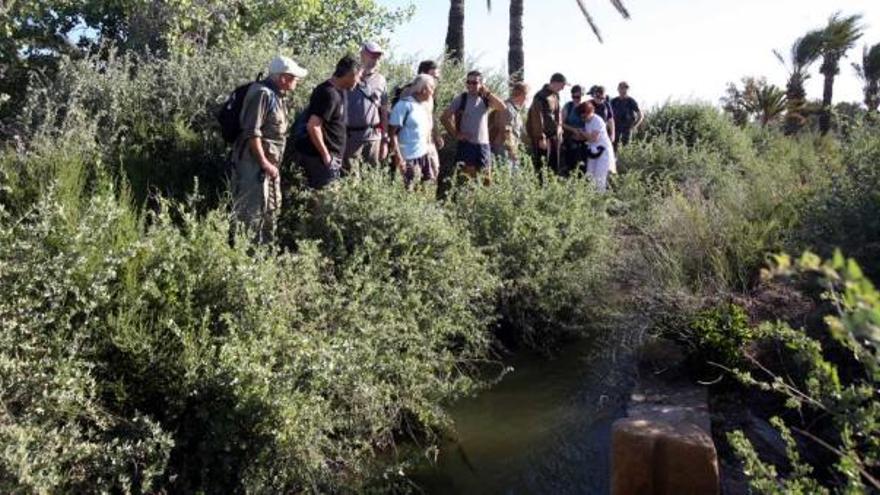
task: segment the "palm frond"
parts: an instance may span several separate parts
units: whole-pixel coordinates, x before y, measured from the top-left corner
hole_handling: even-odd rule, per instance
[[[621,0],[610,0],[612,4],[618,11],[624,19],[629,19],[631,18],[630,14],[626,8]]]
[[[782,65],[787,67],[787,63],[783,55],[777,49],[773,49],[772,52],[773,54]]]
[[[597,25],[594,20],[592,16],[589,12],[583,0],[577,0],[577,3],[585,18],[592,30],[595,35],[601,44],[603,41],[602,37]]]
[[[857,14],[845,17],[841,17],[841,13],[837,12],[830,17],[827,25],[823,31],[823,51],[842,53],[853,47],[863,34],[864,26],[861,24],[862,16]]]
[[[813,64],[821,55],[824,42],[824,34],[823,30],[813,30],[796,40],[792,46],[791,53],[792,61],[793,65],[805,68]]]

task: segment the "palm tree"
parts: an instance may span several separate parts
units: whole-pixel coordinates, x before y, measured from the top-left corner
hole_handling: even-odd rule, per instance
[[[789,76],[786,88],[786,99],[787,103],[785,129],[787,134],[794,134],[802,128],[806,119],[801,113],[807,96],[803,85],[810,76],[808,70],[819,58],[823,41],[823,30],[814,30],[799,38],[790,47],[789,63],[779,51],[773,50],[774,55],[789,71]]]
[[[449,13],[447,33],[445,43],[447,58],[460,64],[464,62],[464,0],[451,0]]]
[[[523,0],[510,0],[509,19],[508,70],[509,78],[511,83],[523,81],[524,76],[524,58],[523,35],[523,12],[524,14]]]
[[[867,45],[863,48],[862,64],[853,63],[853,67],[864,84],[864,102],[870,112],[876,113],[880,104],[880,42],[869,49]]]
[[[756,116],[761,125],[765,127],[772,122],[776,121],[785,111],[787,99],[786,92],[774,85],[764,85],[757,88],[754,97],[754,101],[750,109]]]
[[[824,77],[823,102],[822,112],[820,116],[820,132],[825,135],[830,130],[834,80],[839,71],[839,63],[849,49],[853,48],[858,40],[862,35],[861,15],[854,15],[841,18],[839,11],[831,17],[823,31],[822,56],[823,60],[819,71]]]
[[[524,10],[523,0],[511,0],[509,14],[510,18],[509,37],[508,70],[511,82],[521,81],[524,73],[523,27],[522,21]],[[450,6],[447,33],[445,44],[448,58],[453,61],[460,63],[464,63],[464,0],[450,0]],[[576,0],[577,4],[597,39],[602,42],[601,34],[596,23],[583,0]],[[626,20],[631,16],[621,0],[609,0],[616,9]],[[487,0],[487,8],[491,11],[491,0]]]
[[[522,80],[524,72],[524,64],[523,37],[522,33],[523,25],[522,19],[524,10],[523,4],[523,0],[511,0],[510,5],[510,29],[509,38],[508,71],[511,82],[515,81]],[[583,0],[576,0],[577,4],[590,27],[600,43],[603,42],[601,34],[596,23]],[[621,0],[609,0],[625,20],[631,16]]]

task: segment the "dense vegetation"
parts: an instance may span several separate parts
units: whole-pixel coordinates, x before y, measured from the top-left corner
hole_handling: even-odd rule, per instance
[[[501,348],[524,346],[550,351],[571,336],[595,336],[616,313],[640,313],[653,320],[656,333],[675,334],[703,357],[732,368],[750,366],[742,350],[759,340],[791,342],[804,369],[831,381],[802,384],[836,417],[821,430],[838,449],[841,470],[876,470],[877,441],[847,434],[877,425],[876,366],[837,381],[807,332],[777,324],[752,329],[732,300],[754,291],[771,252],[812,250],[828,257],[840,246],[873,277],[880,273],[880,132],[868,122],[852,122],[839,134],[786,136],[774,126],[740,128],[713,107],[674,103],[652,110],[640,140],[624,150],[611,195],[597,195],[583,178],[540,182],[529,172],[497,175],[491,188],[463,185],[447,203],[435,203],[430,190],[410,194],[380,171],[317,194],[299,190],[296,166],[285,164],[287,203],[278,246],[252,246],[244,238],[230,244],[223,148],[211,116],[223,94],[261,69],[277,45],[261,40],[153,55],[111,51],[58,61],[55,77],[33,81],[0,151],[0,478],[0,491],[13,493],[146,492],[347,492],[405,486],[409,458],[401,441],[429,451],[449,423],[444,406],[486,384],[503,369]],[[864,364],[877,347],[861,334],[876,331],[877,296],[854,266],[837,263],[824,268],[829,292],[850,280],[832,328]],[[314,75],[307,87],[326,75],[340,52],[299,57]],[[394,85],[412,73],[408,63],[389,63],[385,68]],[[823,471],[816,484],[858,487],[859,473],[845,483]],[[447,105],[460,87],[442,83],[437,106]],[[463,81],[464,68],[448,64],[443,81]],[[758,465],[746,442],[736,439],[750,469]],[[300,108],[309,87],[295,92],[290,105]],[[771,487],[776,471],[760,471],[759,482]],[[795,462],[784,474],[802,475],[809,470]]]

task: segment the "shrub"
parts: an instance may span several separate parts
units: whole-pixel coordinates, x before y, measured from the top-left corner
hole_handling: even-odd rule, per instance
[[[749,324],[748,316],[743,308],[735,304],[722,304],[712,308],[705,309],[696,314],[689,326],[687,337],[697,358],[703,363],[710,361],[728,367],[734,367],[741,364],[742,358],[743,346],[752,340],[754,336]]]
[[[492,307],[499,281],[490,271],[487,257],[471,245],[470,236],[460,221],[448,215],[430,196],[428,190],[415,194],[408,193],[398,181],[389,181],[386,171],[368,170],[360,180],[344,180],[338,187],[316,192],[303,192],[301,199],[306,206],[299,214],[297,238],[319,241],[321,251],[332,260],[338,274],[351,274],[355,270],[371,270],[375,279],[371,282],[393,285],[409,303],[395,310],[412,323],[413,339],[436,335],[440,340],[454,344],[467,355],[478,356],[487,343],[485,332],[492,320]],[[286,223],[292,224],[297,213],[290,212]]]
[[[643,139],[650,141],[655,139],[680,141],[690,148],[701,144],[721,155],[723,164],[736,166],[751,158],[754,154],[747,135],[726,116],[713,107],[703,104],[667,104],[651,111],[646,118],[643,129]]]
[[[783,323],[765,324],[758,330],[762,338],[780,344],[794,366],[791,373],[777,375],[754,357],[748,356],[757,366],[756,374],[738,371],[737,375],[744,383],[781,395],[794,413],[785,420],[773,419],[786,441],[791,472],[779,477],[775,467],[764,465],[751,444],[740,431],[732,434],[730,440],[743,461],[754,488],[764,493],[829,493],[863,493],[880,488],[877,478],[876,461],[880,455],[880,412],[877,407],[880,378],[880,294],[862,272],[854,260],[846,260],[838,251],[832,260],[824,262],[817,256],[807,253],[794,263],[786,256],[778,256],[765,275],[769,277],[814,277],[826,292],[823,297],[832,302],[833,313],[824,319],[831,338],[846,351],[837,357],[832,357],[828,344],[809,336],[803,329],[794,329]],[[818,450],[831,458],[836,473],[818,481],[812,478],[814,468],[800,459],[806,449]],[[792,431],[804,440],[797,444],[792,437]]]
[[[277,255],[239,239],[234,248],[228,244],[229,221],[216,210],[201,219],[189,208],[160,201],[160,211],[142,224],[101,178],[79,210],[62,204],[51,189],[25,219],[13,219],[3,212],[0,317],[4,326],[0,342],[0,393],[4,406],[0,430],[5,448],[0,455],[0,482],[5,491],[79,492],[83,491],[278,492],[355,490],[375,477],[399,471],[394,456],[379,460],[400,435],[419,434],[433,444],[437,430],[449,424],[441,405],[479,386],[475,368],[487,356],[489,304],[495,285],[480,256],[435,204],[413,197],[409,208],[385,218],[399,227],[386,245],[364,238],[363,248],[336,262],[323,257],[313,242],[301,242],[298,253]],[[365,190],[352,182],[351,199]]]
[[[108,407],[103,398],[107,384],[95,375],[102,370],[94,358],[94,342],[106,339],[104,323],[111,317],[118,273],[124,264],[131,239],[137,236],[136,220],[106,194],[91,199],[88,213],[79,218],[61,204],[49,185],[50,192],[24,220],[0,211],[0,323],[0,445],[0,492],[74,493],[100,491],[148,492],[157,488],[174,442],[172,436],[154,419],[137,410],[121,411]]]
[[[805,246],[810,247],[825,255],[830,255],[836,247],[843,248],[861,262],[868,273],[875,276],[880,274],[880,266],[877,262],[880,251],[880,176],[880,142],[876,127],[864,126],[853,132],[849,140],[845,142],[841,152],[843,167],[837,168],[825,187],[817,189],[805,204],[805,218],[795,233],[798,241]]]
[[[481,187],[471,184],[459,189],[449,207],[456,216],[464,221],[475,243],[490,259],[492,269],[502,280],[499,311],[504,323],[512,330],[516,339],[530,346],[545,349],[551,347],[563,337],[583,334],[603,313],[614,298],[613,289],[607,286],[616,249],[611,237],[613,223],[605,211],[605,199],[594,192],[592,185],[583,180],[563,180],[549,176],[543,185],[531,170],[527,169],[513,175],[504,170],[499,170],[491,187]]]
[[[89,142],[113,172],[121,171],[131,185],[136,201],[141,202],[154,192],[180,200],[185,199],[197,181],[208,206],[216,206],[226,190],[226,171],[227,147],[219,136],[215,115],[227,95],[237,86],[251,80],[266,69],[268,62],[279,50],[273,40],[260,36],[249,41],[226,47],[217,47],[198,53],[172,53],[165,58],[106,50],[110,55],[63,60],[58,69],[58,75],[30,92],[19,124],[26,144],[31,148],[45,141],[64,141],[72,137]],[[300,53],[296,60],[310,70],[310,75],[287,99],[291,121],[306,104],[313,87],[330,75],[343,50],[334,49],[317,53]],[[394,79],[412,75],[412,70],[403,64],[389,60],[382,69]]]
[[[623,150],[621,160],[627,162],[628,174],[636,173],[639,178],[620,181],[622,198],[628,206],[623,221],[645,235],[643,246],[651,271],[674,286],[685,286],[696,292],[747,288],[755,279],[766,253],[789,247],[802,249],[804,242],[794,234],[809,217],[809,205],[817,195],[821,194],[841,167],[839,151],[809,137],[792,140],[768,129],[753,132],[751,138],[760,152],[758,156],[726,165],[721,155],[702,142],[690,148],[681,143],[671,143],[661,138],[634,144]],[[648,202],[641,191],[650,190],[652,199]]]

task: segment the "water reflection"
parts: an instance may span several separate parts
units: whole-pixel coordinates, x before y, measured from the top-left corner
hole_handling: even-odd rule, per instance
[[[424,469],[413,478],[426,493],[437,494],[461,493],[466,494],[608,494],[610,430],[612,422],[624,414],[624,400],[631,385],[630,360],[609,351],[613,346],[583,341],[567,348],[565,352],[550,360],[536,356],[520,356],[511,363],[514,368],[499,384],[475,397],[456,404],[452,411],[458,437],[442,447],[436,466]]]

